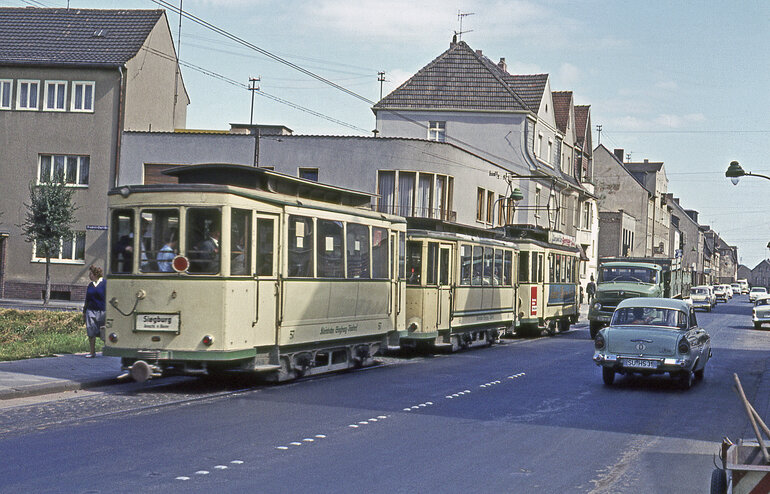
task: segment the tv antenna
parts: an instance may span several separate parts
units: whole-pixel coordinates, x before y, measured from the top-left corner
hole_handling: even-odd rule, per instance
[[[472,30],[463,31],[462,25],[463,23],[463,18],[474,14],[476,13],[468,12],[464,13],[459,10],[457,15],[459,24],[459,30],[454,33],[458,41],[461,41],[462,34],[472,32]]]

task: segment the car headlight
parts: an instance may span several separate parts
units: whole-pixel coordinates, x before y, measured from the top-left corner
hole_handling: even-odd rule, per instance
[[[683,354],[687,354],[690,350],[690,346],[687,340],[681,340],[678,346],[678,349],[679,353]]]
[[[598,303],[595,303],[593,307],[594,307],[595,310],[601,310],[602,306],[601,307],[601,303],[597,302]]]

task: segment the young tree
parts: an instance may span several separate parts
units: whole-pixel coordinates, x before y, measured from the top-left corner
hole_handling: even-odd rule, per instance
[[[30,204],[24,204],[27,210],[26,219],[20,226],[27,242],[35,243],[37,257],[45,257],[46,261],[45,274],[45,286],[44,305],[48,304],[50,297],[50,260],[52,256],[58,255],[62,239],[71,239],[73,232],[71,227],[75,221],[74,211],[78,210],[72,200],[74,189],[66,187],[62,176],[56,181],[40,184],[30,183]]]

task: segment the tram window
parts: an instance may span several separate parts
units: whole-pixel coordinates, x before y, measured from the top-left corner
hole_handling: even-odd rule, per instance
[[[429,285],[434,285],[437,283],[438,257],[438,244],[434,242],[429,242],[428,245],[427,260],[427,264],[426,283]]]
[[[512,266],[513,252],[505,250],[504,252],[503,271],[503,285],[508,286],[512,286],[512,273],[513,271]]]
[[[483,270],[483,248],[480,246],[473,246],[473,262],[472,281],[472,285],[477,286],[482,286]]]
[[[445,286],[449,284],[449,249],[445,248],[440,250],[439,269],[439,285]]]
[[[357,279],[366,279],[370,278],[369,271],[369,230],[368,226],[354,223],[347,223],[347,277]]]
[[[132,210],[115,210],[112,215],[111,230],[111,243],[112,247],[110,265],[111,272],[115,274],[126,273],[132,272],[133,265],[134,213]]]
[[[231,213],[231,250],[230,259],[231,265],[230,270],[232,275],[236,276],[249,274],[251,265],[251,238],[252,215],[251,211],[238,209],[233,209]]]
[[[461,265],[460,284],[466,286],[471,285],[472,247],[468,245],[461,245]]]
[[[145,273],[162,272],[172,272],[171,260],[178,254],[179,213],[177,209],[171,210],[166,209],[162,210],[142,210],[140,217],[141,233],[140,242],[140,271]]]
[[[538,263],[537,264],[537,282],[541,283],[544,282],[544,254],[542,253],[538,253],[537,256]]]
[[[494,249],[490,247],[484,247],[484,260],[483,285],[493,285],[494,271]]]
[[[399,279],[406,279],[406,236],[405,232],[399,232]]]
[[[202,274],[215,274],[220,272],[220,253],[221,213],[219,209],[213,208],[190,208],[187,212],[186,239],[186,255],[190,261],[188,272]]]
[[[317,226],[318,231],[316,251],[317,255],[317,276],[320,278],[340,278],[344,277],[344,263],[342,246],[343,228],[343,222],[318,219]]]
[[[499,249],[495,249],[494,254],[494,270],[493,285],[503,285],[503,251]]]
[[[314,277],[313,255],[313,223],[311,218],[299,216],[290,215],[289,219],[288,240],[289,247],[288,252],[288,277]]]
[[[274,234],[274,220],[263,218],[257,218],[257,276],[269,276],[273,274],[273,256]]]
[[[375,279],[388,279],[388,230],[383,228],[372,227],[372,277]]]
[[[555,267],[555,281],[558,282],[563,282],[563,280],[561,268],[561,260],[562,256],[558,254],[553,256]]]
[[[542,254],[534,253],[533,251],[532,256],[531,269],[531,273],[530,282],[542,282],[540,275],[542,271],[542,265],[541,267],[542,259]]]
[[[420,285],[421,281],[422,259],[422,242],[408,241],[406,245],[406,255],[407,271],[408,275],[407,280],[407,284],[412,285]]]
[[[519,281],[520,283],[524,282],[525,283],[530,281],[530,257],[529,252],[520,252],[519,257]],[[534,255],[533,260],[534,262]]]

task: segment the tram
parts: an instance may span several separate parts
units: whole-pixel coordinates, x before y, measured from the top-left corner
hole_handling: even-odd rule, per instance
[[[517,300],[518,308],[516,333],[523,335],[539,335],[544,328],[550,335],[569,330],[570,325],[578,322],[579,310],[577,296],[579,288],[578,271],[580,260],[578,249],[529,238],[519,238],[515,240],[519,250],[518,275],[519,286]]]
[[[510,242],[460,233],[408,228],[406,246],[406,329],[400,334],[400,347],[423,347],[456,351],[463,348],[493,344],[501,333],[513,328],[515,317],[515,261],[518,248]]]
[[[405,243],[406,225],[403,218],[370,210],[371,195],[292,177],[267,170],[239,165],[211,164],[177,167],[165,173],[177,177],[177,184],[122,186],[109,191],[109,248],[105,355],[121,357],[122,367],[138,381],[170,373],[209,374],[235,369],[259,372],[274,381],[371,364],[374,353],[398,343],[399,330],[405,328],[404,284],[399,282],[399,246]]]

